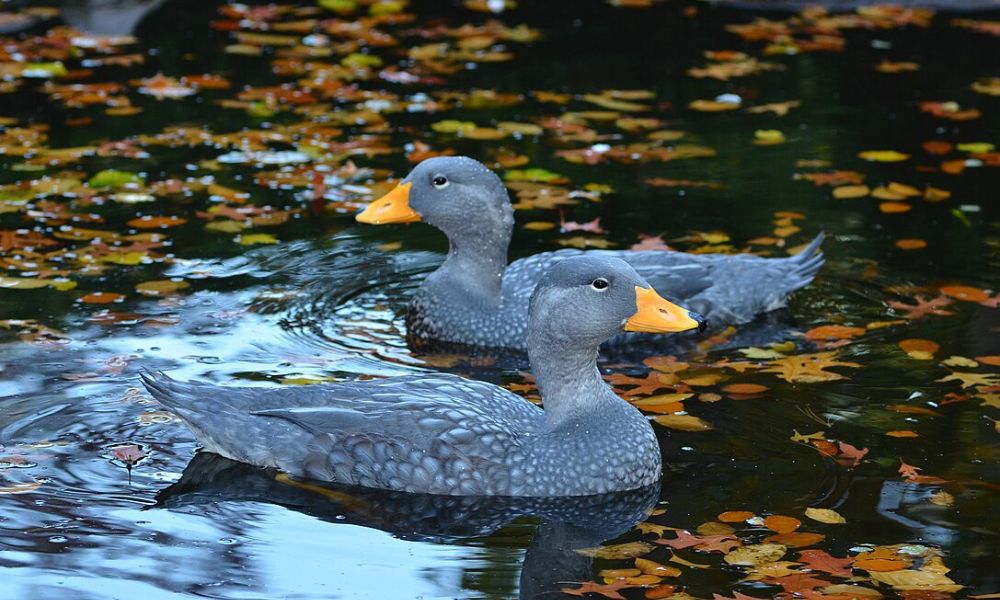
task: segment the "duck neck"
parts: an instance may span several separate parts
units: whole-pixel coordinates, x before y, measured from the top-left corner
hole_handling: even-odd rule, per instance
[[[507,263],[507,252],[510,241],[512,220],[505,220],[491,224],[485,229],[454,232],[449,235],[449,252],[443,264],[428,282],[431,285],[446,286],[452,294],[457,291],[489,304],[498,304],[500,300],[502,279]]]
[[[576,418],[602,409],[616,398],[612,390],[603,380],[597,367],[598,346],[574,345],[555,336],[532,332],[529,336],[528,351],[530,361],[543,402],[546,416],[550,428],[555,428]]]

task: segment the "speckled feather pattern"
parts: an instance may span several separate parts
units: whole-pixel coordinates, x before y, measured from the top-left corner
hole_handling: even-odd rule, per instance
[[[370,487],[431,494],[533,496],[586,495],[637,488],[657,482],[662,465],[657,442],[649,422],[637,410],[605,390],[608,395],[591,410],[553,428],[546,421],[543,411],[520,397],[495,386],[446,374],[406,376],[383,380],[283,388],[220,387],[176,382],[162,374],[145,375],[144,382],[154,397],[181,417],[193,430],[205,449],[242,462],[281,469],[294,475]]]

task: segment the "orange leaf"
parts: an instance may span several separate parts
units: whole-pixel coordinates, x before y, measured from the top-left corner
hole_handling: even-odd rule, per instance
[[[904,339],[897,344],[907,353],[916,352],[924,352],[932,354],[938,351],[940,348],[938,344],[932,341],[924,339]]]
[[[913,207],[909,204],[900,202],[884,202],[879,205],[880,212],[891,214],[908,212]]]
[[[895,246],[904,250],[912,250],[927,248],[927,241],[920,239],[913,239],[909,238],[907,239],[900,239],[895,242]]]
[[[717,516],[718,520],[725,523],[734,523],[743,522],[755,516],[754,513],[747,511],[726,511]]]
[[[722,388],[722,391],[732,394],[741,395],[750,395],[763,393],[769,389],[768,387],[763,385],[750,383],[737,383],[728,385]]]
[[[120,302],[124,300],[125,296],[121,294],[101,292],[93,292],[95,293],[87,294],[79,299],[81,302],[91,304],[108,304],[116,302]]]
[[[801,521],[793,517],[781,515],[772,515],[764,518],[764,526],[773,531],[780,533],[789,533],[794,531],[801,526]]]
[[[980,302],[989,299],[989,295],[984,291],[977,288],[966,286],[945,286],[940,289],[941,293],[959,300],[973,302]]]
[[[151,216],[148,215],[130,220],[126,223],[131,227],[139,229],[145,229],[164,228],[176,226],[186,223],[186,219],[174,216]]]
[[[929,408],[904,404],[891,404],[886,406],[886,408],[895,412],[906,414],[921,414],[931,416],[941,416],[941,414]]]
[[[868,571],[885,572],[896,571],[904,569],[909,565],[905,562],[897,560],[884,559],[880,558],[874,558],[872,559],[860,559],[855,561],[853,565],[856,568],[863,569]]]
[[[823,340],[850,339],[857,336],[866,333],[864,328],[835,325],[826,325],[817,327],[809,330],[805,334],[806,339],[813,341]]]
[[[895,430],[893,431],[889,431],[884,434],[891,437],[900,438],[915,438],[920,436],[917,433],[911,430]]]
[[[954,149],[954,145],[946,141],[930,140],[925,142],[921,145],[925,152],[932,154],[939,155],[947,154]]]
[[[976,361],[982,364],[994,366],[1000,366],[1000,355],[989,355],[985,356],[979,356],[975,357]]]

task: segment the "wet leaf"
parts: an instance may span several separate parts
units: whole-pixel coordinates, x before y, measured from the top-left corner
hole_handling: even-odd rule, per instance
[[[840,558],[835,558],[825,551],[816,549],[799,551],[799,559],[803,564],[810,569],[827,573],[839,577],[852,577],[851,566],[854,561],[852,557]]]
[[[980,289],[968,286],[945,286],[939,289],[942,294],[958,300],[970,302],[981,302],[988,299],[989,295],[984,291]]]
[[[810,546],[818,543],[825,539],[824,535],[816,533],[795,531],[795,532],[780,533],[775,535],[770,536],[764,539],[764,542],[781,544],[789,548],[797,548]]]
[[[777,561],[781,559],[787,551],[786,547],[780,544],[774,544],[766,543],[762,544],[747,545],[737,548],[726,554],[724,557],[725,562],[729,564],[741,566],[757,566]]]
[[[858,368],[863,366],[857,363],[834,360],[837,355],[836,350],[822,353],[798,355],[770,361],[768,365],[762,372],[776,373],[783,379],[791,383],[815,383],[845,379],[845,376],[825,370],[832,367],[843,367]]]
[[[158,297],[174,294],[183,289],[189,287],[188,283],[182,280],[158,280],[154,281],[149,281],[140,283],[135,286],[136,291],[145,296]]]
[[[744,522],[754,517],[754,513],[747,511],[728,511],[718,515],[717,519],[722,522],[727,523],[737,523]]]
[[[846,523],[846,519],[836,511],[831,509],[815,508],[811,507],[805,509],[805,515],[811,519],[828,524],[839,524]]]
[[[910,155],[893,150],[871,150],[859,153],[858,157],[866,161],[879,162],[895,162],[904,161],[910,158]]]
[[[804,333],[807,340],[827,340],[850,339],[862,335],[867,331],[863,328],[835,325],[819,326]]]
[[[117,293],[99,292],[95,292],[81,297],[78,301],[89,304],[106,304],[122,302],[125,298],[125,296]]]
[[[588,548],[581,548],[573,550],[577,553],[588,557],[614,560],[635,558],[649,553],[656,547],[646,542],[637,541],[618,544]]]
[[[671,566],[666,565],[644,558],[635,558],[635,565],[641,572],[649,575],[653,575],[661,577],[677,577],[681,575],[681,570]]]
[[[794,531],[801,526],[801,521],[793,517],[781,515],[772,515],[764,518],[764,526],[773,531],[780,533],[786,533]]]
[[[874,580],[900,590],[930,590],[948,593],[952,593],[961,590],[963,586],[959,585],[942,573],[927,571],[906,569],[893,571],[883,571],[868,569],[870,577]],[[857,565],[860,568],[866,568]]]
[[[692,432],[707,431],[713,428],[711,424],[693,415],[675,414],[659,415],[653,418],[656,423],[672,429]]]
[[[899,438],[915,438],[920,436],[917,433],[911,430],[894,430],[892,431],[887,431],[885,435],[892,437]]]

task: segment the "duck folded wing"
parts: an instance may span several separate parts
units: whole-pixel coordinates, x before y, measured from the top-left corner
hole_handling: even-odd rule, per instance
[[[239,461],[279,468],[294,475],[378,488],[427,493],[499,495],[509,493],[510,479],[506,471],[520,453],[524,436],[539,428],[542,411],[521,398],[495,386],[448,375],[420,375],[353,383],[275,388],[222,387],[177,382],[163,375],[142,375],[150,393],[187,423],[205,449]]]

